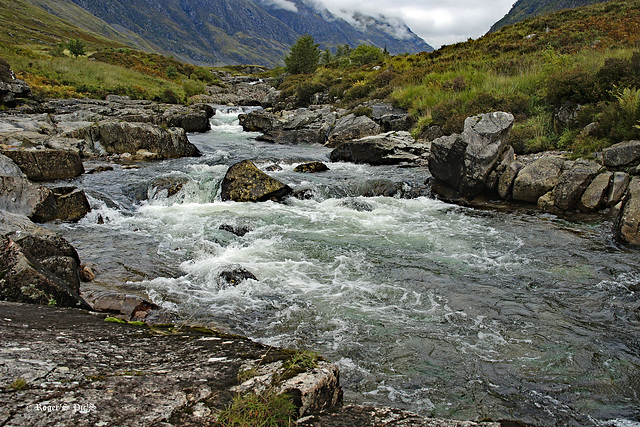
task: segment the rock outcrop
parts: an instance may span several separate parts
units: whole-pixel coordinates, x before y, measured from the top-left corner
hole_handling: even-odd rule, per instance
[[[552,190],[559,180],[564,166],[564,160],[560,157],[551,156],[541,158],[531,164],[524,167],[518,174],[514,181],[512,196],[514,200],[536,203],[541,196]]]
[[[107,425],[129,426],[152,425],[215,425],[217,413],[228,407],[234,398],[239,375],[249,367],[292,366],[299,352],[264,346],[245,338],[200,328],[135,325],[105,322],[104,317],[77,310],[11,303],[0,301],[0,346],[4,351],[0,353],[0,388],[12,391],[0,394],[0,423],[7,425]],[[329,409],[340,404],[342,395],[336,367],[320,360],[315,369],[304,368],[289,379],[278,379],[268,386],[277,391],[283,388],[293,396],[299,414],[308,415],[314,409]],[[247,389],[247,393],[259,392],[258,387]],[[24,325],[29,325],[27,335]]]
[[[436,139],[432,142],[429,157],[429,168],[435,179],[445,184],[467,198],[472,198],[485,192],[486,182],[508,145],[508,139],[514,119],[510,113],[496,112],[467,118],[461,135],[453,135]]]
[[[553,189],[553,193],[554,203],[556,207],[564,211],[573,211],[576,207],[586,189],[597,175],[600,168],[595,162],[581,161],[576,161],[571,168],[566,164],[563,172],[560,177],[558,182]]]
[[[0,105],[4,105],[10,107],[15,107],[17,104],[17,100],[23,98],[29,98],[31,95],[31,89],[26,82],[15,78],[14,74],[10,67],[10,64],[1,58],[0,59]]]
[[[640,177],[634,177],[629,184],[628,191],[623,201],[619,216],[616,221],[615,230],[616,237],[623,242],[635,246],[640,246]]]
[[[221,185],[221,198],[223,201],[250,202],[257,202],[271,200],[280,200],[291,194],[292,188],[269,176],[256,167],[254,163],[248,160],[245,160],[230,167],[225,176]]]
[[[335,147],[344,142],[359,139],[367,136],[378,135],[381,131],[381,127],[367,116],[357,116],[353,114],[349,114],[338,119],[328,135],[325,145],[329,147]]]
[[[23,216],[0,211],[0,278],[0,299],[11,301],[38,304],[85,308],[90,308],[79,294],[79,258],[77,252],[66,240],[32,224]]]
[[[358,163],[365,163],[373,165],[398,164],[398,163],[415,161],[428,152],[428,147],[422,144],[417,144],[409,132],[400,131],[398,132],[389,132],[341,143],[330,153],[330,160],[334,162],[343,161]]]
[[[96,151],[106,154],[128,153],[133,155],[145,151],[155,154],[159,158],[173,158],[189,156],[199,156],[200,152],[194,145],[189,142],[183,129],[177,128],[164,129],[156,126],[140,123],[123,122],[107,120],[77,130],[73,133],[73,137],[83,139]]]
[[[602,154],[604,167],[617,169],[640,165],[640,141],[625,141],[604,149]]]
[[[76,177],[84,173],[84,168],[79,153],[70,151],[45,149],[43,150],[31,149],[24,149],[20,150],[4,150],[3,154],[10,158],[22,171],[31,181],[46,181],[71,178]]]

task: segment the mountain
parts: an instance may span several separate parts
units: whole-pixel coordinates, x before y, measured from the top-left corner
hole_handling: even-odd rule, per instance
[[[372,44],[382,48],[386,47],[390,53],[415,53],[434,49],[416,35],[402,22],[381,16],[375,17],[353,12],[345,18],[336,16],[313,0],[56,0],[28,0],[34,4],[61,18],[69,20],[79,26],[105,37],[113,38],[145,51],[172,55],[180,60],[201,65],[251,64],[271,66],[281,65],[290,47],[301,35],[310,34],[322,48],[333,47],[339,44],[348,44],[353,47],[362,44]],[[76,14],[78,6],[85,12]],[[86,18],[88,12],[93,18]],[[103,25],[95,24],[99,20]]]
[[[496,31],[505,26],[520,22],[528,18],[540,15],[554,12],[566,9],[571,9],[598,3],[603,3],[609,0],[517,0],[514,4],[509,12],[500,20],[495,23],[488,32],[491,33]]]

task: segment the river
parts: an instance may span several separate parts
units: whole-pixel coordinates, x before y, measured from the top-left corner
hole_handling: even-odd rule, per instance
[[[401,407],[424,415],[461,419],[511,419],[542,426],[640,426],[640,258],[638,251],[621,247],[612,240],[610,221],[575,222],[532,211],[488,211],[456,206],[430,198],[425,188],[427,170],[327,162],[330,171],[317,174],[293,173],[294,165],[311,160],[328,161],[329,148],[314,146],[284,146],[259,142],[237,125],[238,108],[217,112],[210,133],[188,135],[204,156],[140,164],[140,169],[121,169],[85,175],[69,182],[86,190],[94,210],[79,223],[50,225],[73,243],[83,260],[96,266],[98,282],[125,292],[140,294],[194,322],[218,325],[270,345],[317,351],[340,366],[346,402]],[[283,169],[269,174],[307,195],[280,204],[220,202],[219,185],[229,165],[249,158],[263,168],[275,163]],[[240,265],[258,278],[232,286],[219,279],[219,272]],[[171,197],[156,188],[158,177],[187,181],[180,191]],[[372,188],[391,183],[399,183],[400,191],[395,197],[365,197]],[[223,225],[247,228],[248,232],[241,237],[219,228]]]

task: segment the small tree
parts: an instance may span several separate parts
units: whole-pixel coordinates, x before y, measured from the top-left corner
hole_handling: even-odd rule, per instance
[[[384,60],[385,55],[382,49],[375,46],[369,45],[359,45],[358,47],[351,51],[350,56],[351,62],[359,66],[372,63],[376,63]]]
[[[289,55],[284,59],[285,63],[285,71],[286,71],[292,74],[311,74],[315,72],[318,67],[320,59],[320,51],[318,46],[314,41],[313,37],[307,34],[299,38],[296,43],[291,47]]]
[[[77,39],[73,39],[68,42],[67,47],[68,48],[70,53],[76,58],[85,54],[85,43]]]

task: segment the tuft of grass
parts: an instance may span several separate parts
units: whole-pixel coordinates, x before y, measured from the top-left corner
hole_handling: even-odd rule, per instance
[[[27,388],[28,388],[28,383],[23,378],[19,377],[10,385],[10,389],[17,390],[23,390]]]
[[[284,394],[277,394],[272,390],[268,390],[260,394],[257,394],[249,392],[235,396],[230,406],[218,415],[218,424],[222,427],[273,427],[292,426],[295,412],[295,407],[288,395]]]

